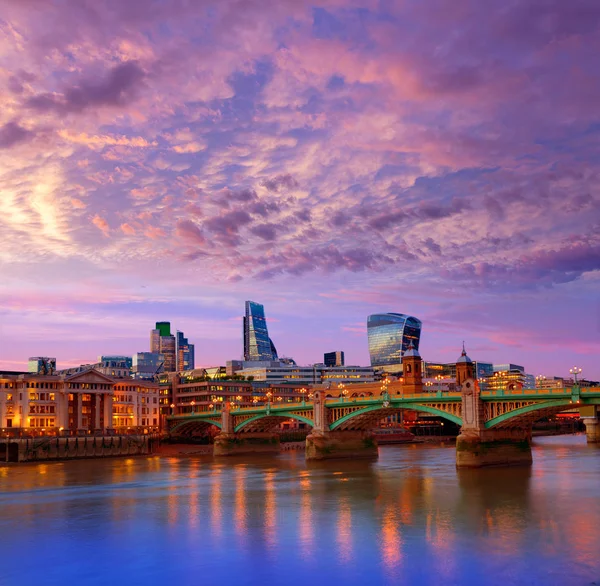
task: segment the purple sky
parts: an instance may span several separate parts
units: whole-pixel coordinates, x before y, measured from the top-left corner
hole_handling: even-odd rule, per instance
[[[463,338],[472,359],[522,363],[532,374],[563,375],[576,363],[589,378],[600,379],[600,69],[600,2],[596,0],[368,0],[364,1],[238,0],[0,0],[0,312],[0,368],[23,368],[28,355],[56,355],[60,367],[92,361],[99,354],[147,351],[150,330],[156,320],[169,320],[196,344],[197,365],[218,365],[242,353],[241,320],[244,299],[264,302],[271,334],[280,352],[302,363],[321,361],[323,351],[345,350],[348,363],[368,364],[366,315],[386,311],[411,313],[424,321],[421,352],[425,359],[449,361],[457,358]]]

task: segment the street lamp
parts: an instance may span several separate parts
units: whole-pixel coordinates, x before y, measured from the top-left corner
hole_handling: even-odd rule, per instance
[[[176,414],[175,413],[175,404],[173,403],[171,403],[170,407],[172,411],[172,415]]]
[[[535,377],[536,381],[536,388],[542,388],[543,386],[543,381],[547,379],[546,378],[544,375],[538,375]]]
[[[215,410],[215,405],[211,402],[209,405],[209,409],[214,412]]]
[[[577,378],[580,373],[581,375],[582,369],[580,368],[575,366],[568,371],[573,375],[574,379],[574,386],[578,388],[578,380]]]
[[[343,402],[348,394],[348,392],[344,384],[339,382],[338,387],[340,390],[341,397],[341,401]]]
[[[441,382],[443,378],[443,376],[438,374],[438,375],[435,376],[435,380],[437,381],[437,390],[439,394],[441,391]]]
[[[271,391],[269,391],[266,393],[267,401],[267,414],[271,413],[270,412],[270,402],[273,395]]]
[[[193,399],[191,402],[192,412],[193,415],[195,412],[195,402]]]
[[[302,397],[302,405],[305,405],[305,396],[307,392],[307,389],[303,387],[299,391]]]

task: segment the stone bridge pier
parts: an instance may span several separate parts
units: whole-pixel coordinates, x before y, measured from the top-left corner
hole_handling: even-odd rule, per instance
[[[587,443],[600,443],[600,420],[598,410],[598,406],[594,405],[580,407],[580,416],[584,423],[586,429]]]
[[[377,443],[372,433],[365,431],[329,431],[328,410],[325,404],[325,393],[317,390],[314,395],[313,406],[314,427],[311,432],[306,438],[306,445],[305,454],[307,460],[319,460],[345,458],[376,458],[378,454]]]
[[[234,432],[234,419],[230,411],[229,404],[224,402],[221,417],[221,432],[214,439],[213,455],[217,457],[241,455],[254,454],[268,454],[279,453],[280,449],[280,439],[279,434],[266,432]]]
[[[473,379],[469,378],[462,383],[462,412],[463,424],[456,443],[456,464],[458,468],[473,468],[500,465],[532,465],[531,438],[531,427],[487,429],[485,426],[484,407],[478,387]]]

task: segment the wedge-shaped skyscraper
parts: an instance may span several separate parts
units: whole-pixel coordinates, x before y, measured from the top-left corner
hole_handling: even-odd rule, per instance
[[[245,301],[245,315],[243,319],[244,335],[244,361],[268,361],[277,360],[278,357],[276,349],[268,334],[268,332],[263,305],[252,301]]]
[[[414,317],[399,313],[370,314],[367,321],[369,350],[371,363],[373,368],[395,366],[401,368],[402,356],[412,341],[414,348],[418,351],[422,325],[421,321]]]

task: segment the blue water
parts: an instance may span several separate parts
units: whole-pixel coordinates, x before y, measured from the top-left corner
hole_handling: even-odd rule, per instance
[[[453,446],[382,446],[378,462],[332,462],[307,465],[301,452],[288,452],[279,456],[216,461],[209,457],[111,459],[0,467],[0,586],[13,586],[174,584],[179,585],[285,585],[338,584],[525,585],[600,584],[600,449],[586,445],[584,435],[536,439],[533,467],[456,472]]]

